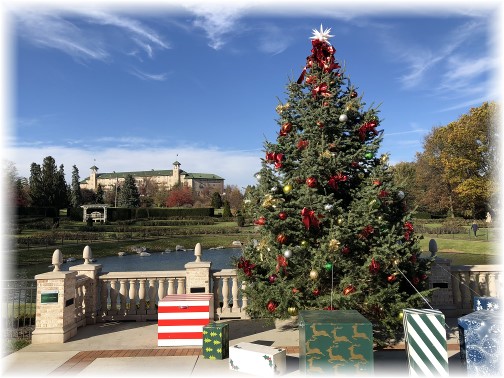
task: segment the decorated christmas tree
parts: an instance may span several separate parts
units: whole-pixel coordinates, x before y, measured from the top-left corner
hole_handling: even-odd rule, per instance
[[[258,182],[246,200],[249,214],[253,215],[261,236],[246,245],[237,265],[240,278],[247,284],[244,293],[248,298],[248,314],[255,318],[287,318],[302,310],[356,310],[373,323],[375,342],[379,345],[390,343],[402,334],[402,309],[426,307],[425,297],[428,293],[427,273],[431,262],[420,258],[420,250],[407,203],[407,196],[393,184],[387,154],[378,155],[382,134],[377,109],[369,108],[335,59],[335,49],[329,42],[330,30],[322,27],[311,36],[312,49],[298,80],[287,83],[287,98],[277,106],[279,132],[275,143],[267,141],[260,171],[256,175]]]

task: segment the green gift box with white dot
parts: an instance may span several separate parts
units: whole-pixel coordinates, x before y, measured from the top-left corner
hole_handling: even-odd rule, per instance
[[[213,322],[203,327],[203,342],[202,346],[203,356],[206,359],[210,359],[221,360],[229,357],[229,324],[225,323],[213,323]]]

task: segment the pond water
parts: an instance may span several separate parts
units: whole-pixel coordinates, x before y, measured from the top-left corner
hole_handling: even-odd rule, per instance
[[[96,264],[102,264],[102,272],[135,271],[154,271],[177,270],[183,270],[186,263],[195,261],[194,250],[188,250],[186,251],[158,252],[149,252],[150,256],[141,256],[135,253],[130,253],[124,256],[114,256],[104,257],[97,259]],[[235,268],[232,264],[232,258],[241,256],[243,251],[239,248],[224,248],[226,249],[203,250],[201,260],[207,262],[212,262],[211,269],[216,269]],[[11,272],[15,272],[13,279],[33,278],[36,275],[54,270],[49,266],[50,262],[47,264],[40,264],[23,267],[12,267]],[[68,270],[69,267],[83,263],[83,259],[79,259],[75,261],[62,264],[61,270]]]

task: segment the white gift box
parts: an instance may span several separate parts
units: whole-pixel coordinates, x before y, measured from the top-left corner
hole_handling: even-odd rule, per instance
[[[229,348],[229,366],[231,370],[262,376],[271,376],[284,374],[286,370],[286,349],[271,347],[253,343],[241,342]]]
[[[203,342],[202,334],[204,326],[208,324],[213,316],[214,311],[213,304],[213,294],[200,294],[182,294],[168,295],[158,302],[158,346],[180,346],[193,345],[202,346]]]

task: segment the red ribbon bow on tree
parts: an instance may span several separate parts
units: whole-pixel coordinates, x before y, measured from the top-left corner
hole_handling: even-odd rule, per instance
[[[413,225],[411,222],[407,221],[404,225],[404,229],[406,230],[404,234],[405,239],[408,241],[410,240],[411,234],[412,234],[414,230]]]
[[[312,94],[314,98],[318,95],[317,94],[325,95],[328,94],[328,85],[325,83],[321,83],[321,84],[314,88],[313,87]]]
[[[342,173],[338,173],[338,174],[331,177],[328,181],[328,185],[334,189],[335,190],[339,189],[338,188],[338,183],[347,181],[348,177],[347,175],[343,175]]]
[[[365,141],[369,132],[371,132],[375,135],[379,135],[376,129],[377,123],[373,121],[371,121],[363,124],[358,130],[360,139],[361,141]]]
[[[367,225],[361,232],[359,235],[360,238],[366,238],[373,233],[374,233],[374,227],[370,225]]]
[[[255,268],[256,265],[252,263],[248,260],[245,260],[242,256],[239,260],[238,265],[237,265],[240,270],[241,268],[246,276],[251,277],[252,275],[252,269]]]
[[[284,256],[280,255],[277,257],[276,273],[278,273],[281,267],[282,268],[284,275],[286,272],[286,268],[288,264],[287,260]]]
[[[315,215],[315,213],[313,210],[309,210],[306,207],[302,209],[301,214],[303,218],[302,220],[307,230],[311,227],[319,228],[319,221]]]

